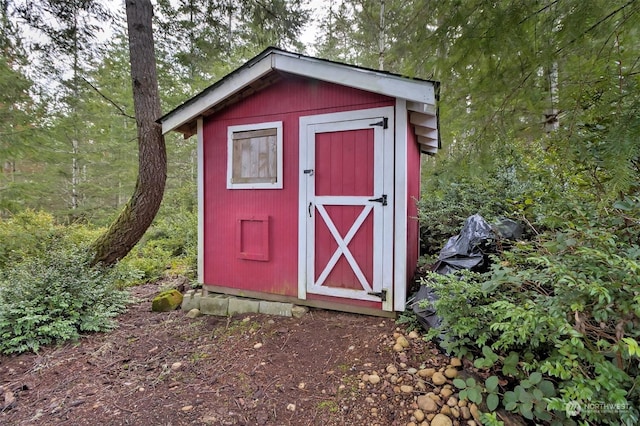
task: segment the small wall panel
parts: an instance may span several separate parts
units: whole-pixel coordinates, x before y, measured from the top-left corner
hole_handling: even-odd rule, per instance
[[[251,216],[249,217],[241,217],[237,219],[236,226],[237,228],[236,249],[238,259],[264,261],[269,261],[269,216]]]

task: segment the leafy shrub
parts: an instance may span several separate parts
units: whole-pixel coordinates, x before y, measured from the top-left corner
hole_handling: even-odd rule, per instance
[[[71,249],[57,244],[52,245],[38,257],[26,258],[0,273],[0,353],[19,353],[27,351],[38,351],[41,346],[79,338],[81,332],[107,331],[113,329],[117,324],[112,318],[124,310],[129,294],[114,288],[117,277],[114,269],[102,269],[88,266],[90,258],[86,246],[79,246]]]
[[[517,168],[506,163],[498,166],[490,172],[476,175],[470,174],[461,174],[452,176],[446,172],[436,172],[425,177],[420,198],[417,203],[421,234],[421,250],[423,254],[432,255],[438,253],[448,238],[457,235],[467,217],[477,213],[484,217],[487,221],[492,222],[501,217],[510,215],[518,209],[517,204],[523,200],[527,191],[531,191],[530,184],[524,183],[519,179]],[[438,168],[457,167],[446,162]]]
[[[42,211],[24,210],[5,220],[0,220],[0,262],[0,270],[10,265],[27,259],[41,256],[49,250],[52,243],[61,246],[72,247],[89,242],[95,239],[103,230],[85,225],[76,224],[65,226],[57,224],[51,214]]]
[[[638,219],[630,221],[636,229],[629,234],[629,215],[622,219],[613,215],[604,217],[584,207],[564,214],[565,229],[541,233],[534,242],[520,243],[494,260],[491,270],[484,274],[465,272],[455,276],[430,275],[428,280],[439,296],[436,307],[443,320],[441,330],[430,330],[429,337],[443,336],[442,346],[455,355],[475,358],[475,366],[489,373],[507,378],[507,384],[499,390],[493,385],[487,395],[487,405],[497,408],[499,396],[505,409],[517,412],[530,420],[545,421],[564,421],[567,404],[579,404],[584,407],[594,403],[619,410],[586,410],[578,415],[585,421],[594,424],[637,424],[640,414],[640,370],[638,342],[640,338],[640,248],[637,243]],[[487,391],[490,387],[460,382],[456,385],[478,400],[478,390]]]
[[[0,251],[0,269],[2,269],[12,262],[20,260],[40,253],[45,249],[45,245],[50,236],[55,229],[54,219],[51,214],[43,212],[38,212],[31,210],[25,210],[5,220],[0,220]]]

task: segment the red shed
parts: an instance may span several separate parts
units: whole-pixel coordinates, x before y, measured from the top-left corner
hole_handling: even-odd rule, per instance
[[[199,227],[198,278],[205,291],[378,315],[389,315],[405,309],[407,287],[417,266],[419,237],[415,200],[419,197],[421,152],[435,153],[439,146],[437,104],[438,83],[343,64],[270,48],[160,119],[164,133],[175,130],[188,137],[197,134]]]

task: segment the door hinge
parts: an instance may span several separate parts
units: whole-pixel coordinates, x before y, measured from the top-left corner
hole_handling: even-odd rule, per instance
[[[383,291],[377,292],[368,292],[367,294],[372,296],[379,297],[383,302],[387,300],[387,290],[385,289],[381,290]]]
[[[387,196],[388,195],[384,194],[380,197],[375,199],[370,199],[367,201],[374,202],[378,202],[385,206],[387,205]]]
[[[382,129],[387,129],[388,127],[388,118],[386,117],[382,117],[384,118],[380,121],[375,123],[370,124],[370,126],[380,126],[384,128]]]

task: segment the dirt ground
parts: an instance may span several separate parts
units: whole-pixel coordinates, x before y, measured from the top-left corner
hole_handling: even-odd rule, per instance
[[[132,289],[137,302],[118,318],[119,328],[109,333],[87,335],[78,342],[43,349],[40,353],[0,357],[0,425],[381,425],[408,425],[418,392],[400,393],[385,381],[376,386],[362,380],[363,374],[383,373],[390,364],[402,369],[446,366],[450,362],[436,347],[418,338],[409,339],[410,347],[400,354],[392,349],[399,331],[407,335],[393,320],[313,309],[300,319],[251,314],[231,318],[204,316],[189,320],[183,311],[151,313],[150,302],[160,289],[157,285],[149,284]]]

